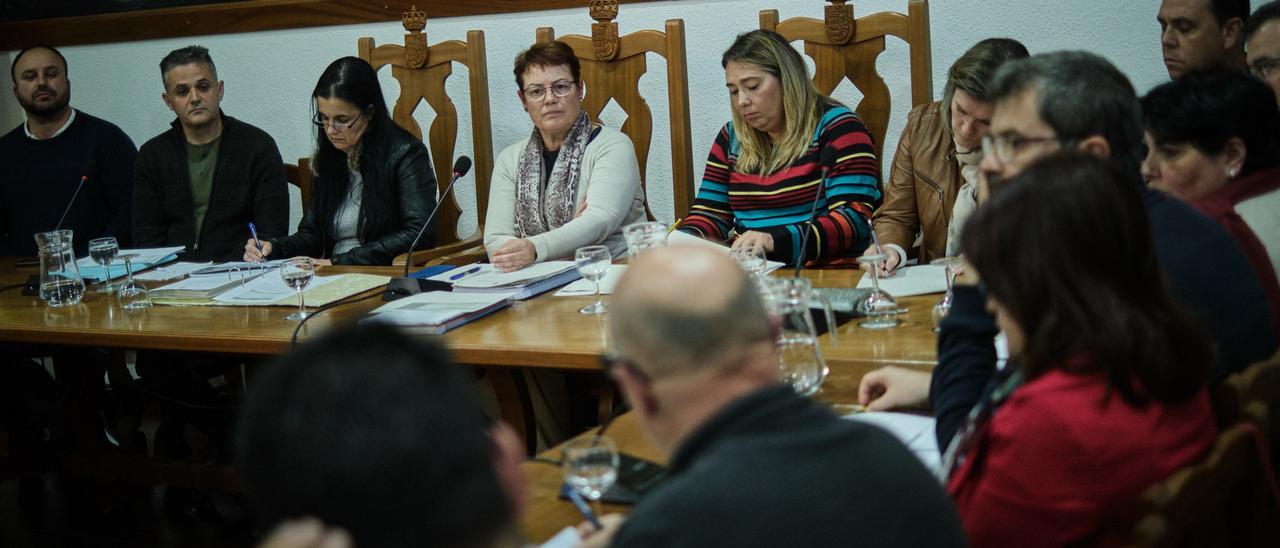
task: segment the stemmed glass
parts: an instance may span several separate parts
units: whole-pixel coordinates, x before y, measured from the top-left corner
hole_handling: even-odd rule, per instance
[[[881,252],[862,256],[858,259],[860,263],[868,265],[867,272],[871,275],[872,285],[872,291],[858,306],[858,310],[868,318],[859,323],[859,327],[870,329],[882,329],[891,328],[899,325],[900,321],[893,317],[897,313],[898,305],[893,297],[888,293],[880,289],[879,282],[879,268],[886,260],[888,256]]]
[[[933,306],[932,312],[933,326],[933,332],[936,333],[940,332],[940,323],[949,313],[952,303],[954,294],[953,290],[954,284],[954,278],[964,263],[962,258],[958,257],[947,257],[934,260],[931,264],[944,266],[946,279],[946,292],[941,300]]]
[[[617,480],[620,457],[616,445],[612,439],[606,436],[595,435],[571,440],[564,444],[561,451],[561,466],[565,481],[568,485],[593,503],[596,514],[600,514],[599,501]]]
[[[300,321],[310,316],[306,309],[303,291],[315,275],[315,262],[309,257],[294,257],[286,261],[281,265],[280,274],[286,285],[295,290],[298,297],[298,310],[284,319],[293,321]]]
[[[763,247],[752,245],[731,250],[731,255],[749,275],[758,276],[763,275],[767,267],[767,261]]]
[[[592,315],[604,314],[607,310],[605,303],[600,298],[599,281],[608,273],[612,258],[610,251],[606,246],[597,246],[579,247],[575,252],[575,260],[577,269],[583,278],[592,281],[595,288],[593,296],[597,299],[595,303],[583,307],[578,311],[583,314]]]
[[[134,280],[131,262],[137,254],[126,254],[119,257],[124,260],[128,280],[117,290],[117,297],[122,308],[126,310],[140,310],[152,307],[147,288],[142,284]]]
[[[111,278],[109,267],[120,251],[116,238],[112,237],[104,237],[91,240],[88,247],[89,254],[93,261],[102,267],[104,284],[97,292],[109,293],[112,287]]]

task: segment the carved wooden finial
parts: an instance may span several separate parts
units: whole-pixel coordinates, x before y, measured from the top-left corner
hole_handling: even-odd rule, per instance
[[[425,29],[427,16],[425,12],[416,9],[416,5],[412,5],[409,11],[403,12],[402,17],[403,25],[407,32],[404,39],[405,47],[405,65],[410,68],[420,68],[426,65],[429,53],[426,35],[421,32]]]
[[[589,13],[596,22],[592,24],[592,38],[593,48],[597,59],[601,61],[611,61],[617,58],[619,34],[618,25],[611,20],[617,17],[619,8],[617,0],[589,0]]]
[[[832,5],[825,6],[825,28],[828,38],[836,45],[846,45],[855,37],[855,22],[853,14],[853,6],[846,5],[847,0],[828,0]]]

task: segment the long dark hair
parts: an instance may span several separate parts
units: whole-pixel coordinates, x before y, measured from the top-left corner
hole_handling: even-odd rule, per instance
[[[376,73],[368,63],[358,57],[343,57],[331,63],[321,75],[312,94],[313,116],[317,109],[316,98],[341,99],[358,107],[368,119],[368,125],[359,141],[359,169],[363,179],[362,203],[359,214],[358,233],[363,242],[396,230],[400,226],[399,197],[387,161],[393,135],[403,132],[405,138],[413,139],[391,119]],[[327,233],[331,233],[333,220],[342,201],[346,197],[350,174],[347,154],[334,147],[327,138],[324,127],[317,127],[315,160],[316,182],[310,212],[321,221],[317,224]]]
[[[1160,268],[1140,191],[1119,167],[1091,155],[1068,151],[1044,158],[1015,177],[974,214],[963,230],[962,251],[981,276],[991,296],[1007,309],[1024,332],[1026,341],[1019,361],[1029,379],[1055,368],[1064,368],[1064,359],[1082,352],[1092,357],[1089,368],[1106,371],[1111,389],[1132,405],[1143,405],[1150,399],[1174,404],[1195,394],[1203,386],[1215,355],[1208,339],[1170,293]]]

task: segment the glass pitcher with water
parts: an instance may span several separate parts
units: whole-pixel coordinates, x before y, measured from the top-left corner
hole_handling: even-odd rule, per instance
[[[667,245],[668,228],[660,222],[651,221],[634,223],[623,228],[624,239],[628,248],[627,256],[629,261],[643,250]]]
[[[813,292],[810,280],[803,278],[762,277],[759,281],[767,309],[780,320],[780,331],[777,341],[779,352],[779,365],[782,379],[793,387],[798,394],[807,396],[817,392],[829,371],[822,356],[817,336],[817,330],[810,309],[811,300],[821,302],[828,326],[835,326],[835,318],[830,303],[823,297]]]
[[[40,259],[40,297],[51,307],[71,306],[80,303],[85,289],[85,284],[76,264],[73,243],[73,230],[60,230],[35,234],[35,239]]]

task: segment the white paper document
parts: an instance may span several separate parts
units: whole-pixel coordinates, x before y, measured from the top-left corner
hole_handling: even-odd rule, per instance
[[[214,297],[214,301],[225,304],[256,304],[271,303],[295,295],[295,290],[286,285],[282,278],[276,275],[269,275],[257,277],[241,285]],[[304,291],[307,292],[336,280],[342,276],[315,276],[309,283]],[[210,276],[210,278],[217,278],[225,283],[225,278],[218,276]]]
[[[591,281],[584,279],[580,279],[565,286],[555,293],[556,296],[588,296],[594,293],[595,286]],[[599,281],[599,290],[601,295],[611,294],[613,290],[625,271],[626,266],[614,264],[609,269],[604,278]]]
[[[202,263],[178,262],[162,266],[134,275],[136,280],[149,281],[163,281],[181,278],[210,265],[212,263]]]
[[[514,287],[545,278],[576,268],[574,261],[549,261],[530,265],[522,269],[510,272],[501,272],[489,264],[475,264],[466,266],[429,278],[435,280],[450,281],[448,277],[477,267],[481,270],[451,282],[457,287],[477,289],[492,289],[504,287]]]
[[[865,422],[882,428],[900,440],[932,472],[937,473],[941,467],[941,456],[937,444],[935,431],[936,421],[931,417],[907,413],[893,412],[862,412],[843,416],[845,419]]]
[[[387,303],[371,312],[381,321],[404,325],[433,325],[442,324],[460,316],[477,312],[509,299],[513,293],[490,292],[476,293],[463,293],[443,291],[433,291],[413,295]]]
[[[125,255],[132,255],[130,260],[134,265],[145,264],[153,264],[169,256],[184,250],[185,246],[139,249],[120,249],[117,256],[113,262],[113,272],[117,264],[123,268],[124,261],[122,257]],[[87,267],[98,267],[91,257],[87,256],[77,260],[77,266],[83,269]]]
[[[895,297],[901,297],[945,292],[947,287],[946,272],[945,266],[937,265],[920,265],[904,267],[897,269],[892,276],[879,278],[880,288]],[[857,288],[872,288],[871,276],[864,273],[858,283]]]
[[[573,548],[583,541],[576,529],[572,527],[566,527],[545,543],[540,546],[540,548]]]

